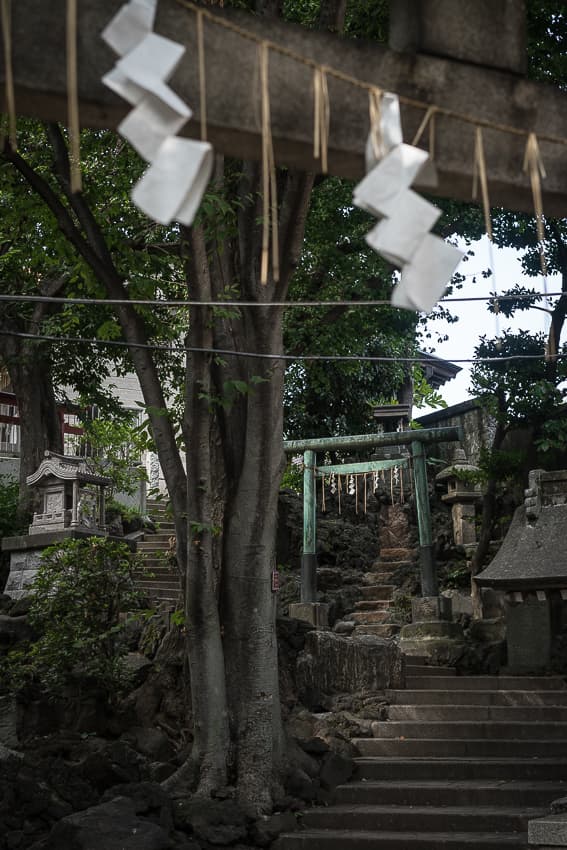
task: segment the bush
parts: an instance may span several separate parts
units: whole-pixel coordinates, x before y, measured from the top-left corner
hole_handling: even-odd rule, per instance
[[[127,623],[120,619],[120,614],[139,607],[139,595],[134,586],[133,573],[139,562],[126,545],[98,537],[90,537],[85,539],[64,541],[45,550],[35,579],[30,588],[30,602],[29,621],[39,638],[25,649],[14,650],[7,658],[8,678],[14,690],[33,683],[45,694],[56,697],[65,686],[86,678],[112,701],[127,684],[123,661],[127,646],[120,641]]]
[[[5,476],[0,476],[0,539],[19,534],[25,531],[26,527],[21,518],[18,512],[19,502],[19,483]],[[10,557],[8,553],[3,552],[0,555],[0,591],[2,591],[8,578],[9,573]]]

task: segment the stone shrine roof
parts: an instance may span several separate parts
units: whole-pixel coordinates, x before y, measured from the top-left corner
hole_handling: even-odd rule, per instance
[[[33,486],[44,478],[51,477],[62,480],[77,481],[81,483],[103,486],[111,485],[111,479],[106,476],[96,474],[89,470],[86,459],[62,455],[46,450],[44,459],[36,471],[25,479],[28,486]]]
[[[567,547],[565,547],[565,531],[567,527],[567,504],[545,506],[535,520],[528,521],[524,505],[518,508],[500,550],[487,568],[475,577],[479,585],[493,587],[505,590],[515,590],[545,588],[567,588]]]

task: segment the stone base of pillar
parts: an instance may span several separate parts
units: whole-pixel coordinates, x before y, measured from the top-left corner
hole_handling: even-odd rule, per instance
[[[439,596],[412,597],[412,623],[428,623],[438,621],[451,621],[452,615],[452,602],[451,597]]]
[[[559,847],[567,847],[567,813],[562,812],[544,817],[528,821],[528,842],[529,846],[541,850],[546,850]]]
[[[416,656],[425,658],[434,666],[453,666],[461,655],[464,648],[464,637],[462,628],[459,624],[447,621],[436,620],[429,622],[417,622],[404,626],[400,633],[400,648],[406,656]]]
[[[317,630],[328,630],[329,626],[328,617],[329,605],[325,603],[292,603],[289,607],[289,616],[309,623]]]

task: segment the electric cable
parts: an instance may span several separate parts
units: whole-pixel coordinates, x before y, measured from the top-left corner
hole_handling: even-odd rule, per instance
[[[315,361],[334,362],[380,362],[432,364],[438,364],[440,358],[436,355],[405,357],[401,356],[361,355],[328,355],[308,354],[296,355],[240,351],[212,348],[204,348],[176,345],[140,343],[130,343],[120,340],[102,340],[94,338],[54,336],[4,330],[0,330],[0,335],[15,337],[38,341],[66,342],[135,349],[158,350],[182,353],[196,353],[220,356],[232,356],[273,361],[298,362],[311,362]],[[499,363],[525,360],[530,361],[546,359],[546,354],[539,355],[512,355],[478,358],[451,358],[450,363]],[[554,355],[554,359],[567,359],[567,353]]]

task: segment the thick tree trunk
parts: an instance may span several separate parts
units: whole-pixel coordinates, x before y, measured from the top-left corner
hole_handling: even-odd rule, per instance
[[[185,422],[188,446],[187,512],[188,534],[186,601],[188,645],[194,724],[194,738],[191,773],[197,767],[199,780],[198,792],[204,795],[227,784],[229,740],[224,656],[218,602],[220,579],[220,564],[217,551],[221,528],[215,520],[215,495],[218,484],[223,479],[222,471],[215,470],[214,423],[211,376],[212,354],[193,352],[188,357],[187,369]],[[205,243],[201,228],[195,228],[191,236],[190,280],[197,285],[201,301],[211,301],[211,284]],[[210,307],[193,309],[189,333],[190,348],[210,349],[213,344],[212,319]]]
[[[222,605],[227,683],[232,730],[234,738],[238,797],[243,805],[257,813],[271,810],[273,784],[278,762],[280,737],[280,712],[277,679],[277,643],[275,627],[276,597],[272,590],[272,572],[275,568],[275,542],[279,485],[283,468],[282,433],[283,366],[280,362],[274,367],[260,361],[249,364],[249,384],[252,388],[246,397],[244,415],[234,415],[234,426],[243,428],[244,449],[238,477],[229,483],[230,501],[227,505],[227,518],[225,536]],[[246,342],[254,351],[275,353],[282,350],[281,317],[274,317],[273,311],[257,309],[247,323]],[[253,373],[266,381],[255,385],[250,383]]]

